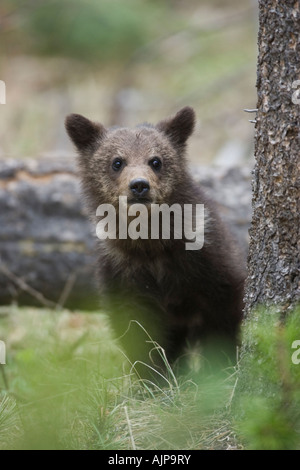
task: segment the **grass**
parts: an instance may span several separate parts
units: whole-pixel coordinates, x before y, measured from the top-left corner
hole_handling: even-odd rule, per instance
[[[300,377],[300,366],[297,358],[299,353],[300,323],[300,305],[282,315],[282,307],[257,308],[245,322],[243,328],[243,337],[244,349],[241,360],[239,378],[236,394],[238,398],[236,405],[235,416],[244,445],[249,449],[276,450],[300,450],[300,395],[299,391]]]
[[[299,376],[298,352],[293,345],[299,341],[299,308],[289,314],[284,324],[280,321],[280,313],[263,309],[253,314],[243,327],[243,354],[236,368],[228,368],[224,373],[196,374],[197,362],[193,373],[176,378],[170,368],[163,386],[141,382],[128,365],[125,356],[111,336],[106,316],[101,312],[93,313],[10,307],[0,307],[0,339],[5,342],[7,352],[6,365],[0,365],[0,449],[73,449],[120,450],[267,449],[300,449]]]
[[[142,383],[133,372],[118,344],[111,335],[106,316],[102,312],[92,313],[11,307],[0,307],[0,339],[6,343],[6,365],[0,365],[0,449],[148,450],[243,449],[287,450],[300,448],[300,411],[299,308],[289,314],[283,323],[279,311],[261,309],[248,318],[243,327],[243,353],[236,366],[219,373],[197,373],[197,360],[193,372],[176,378],[169,366],[165,381],[160,386],[147,382]]]
[[[1,366],[6,378],[0,377],[0,449],[90,449],[99,450],[140,449],[174,450],[239,448],[239,444],[232,426],[230,410],[235,381],[235,371],[231,370],[224,376],[207,377],[203,380],[185,377],[177,381],[170,371],[168,383],[160,388],[142,384],[126,365],[125,357],[115,341],[111,337],[106,318],[101,312],[96,314],[66,311],[58,312],[44,309],[0,307],[0,338],[6,343],[7,351],[6,366]]]

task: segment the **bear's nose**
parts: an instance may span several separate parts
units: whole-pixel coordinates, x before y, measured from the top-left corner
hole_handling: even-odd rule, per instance
[[[150,189],[150,185],[148,181],[144,179],[140,178],[136,179],[135,179],[130,182],[129,187],[135,197],[142,198],[147,194]]]

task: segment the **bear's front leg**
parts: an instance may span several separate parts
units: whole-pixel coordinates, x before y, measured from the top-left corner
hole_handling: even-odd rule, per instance
[[[154,301],[141,294],[125,292],[118,289],[108,291],[103,297],[104,301],[104,307],[109,316],[112,328],[117,339],[120,343],[129,362],[132,370],[137,374],[140,379],[162,384],[167,382],[170,370],[166,355],[167,341],[168,334],[166,324],[166,317],[165,313],[158,304]]]

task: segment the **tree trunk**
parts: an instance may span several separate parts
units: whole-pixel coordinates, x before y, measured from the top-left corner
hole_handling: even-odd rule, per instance
[[[299,301],[299,240],[299,186],[299,126],[300,106],[295,87],[299,84],[300,44],[299,40],[300,28],[300,13],[299,1],[289,0],[273,2],[274,0],[259,0],[258,73],[257,82],[258,96],[256,128],[255,157],[256,161],[253,176],[253,216],[250,234],[250,242],[248,264],[248,277],[246,285],[246,315],[258,305],[276,305],[283,315]]]

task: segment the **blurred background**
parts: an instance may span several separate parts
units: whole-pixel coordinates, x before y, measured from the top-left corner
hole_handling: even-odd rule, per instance
[[[204,164],[217,163],[229,165],[250,161],[253,153],[253,127],[243,109],[256,107],[256,64],[257,4],[256,0],[125,0],[0,0],[0,79],[6,83],[6,105],[0,105],[0,158],[25,158],[73,156],[73,149],[64,130],[64,117],[72,111],[109,125],[133,125],[147,121],[153,123],[177,111],[181,106],[190,105],[195,108],[198,118],[198,127],[190,146],[190,157],[193,162]]]

